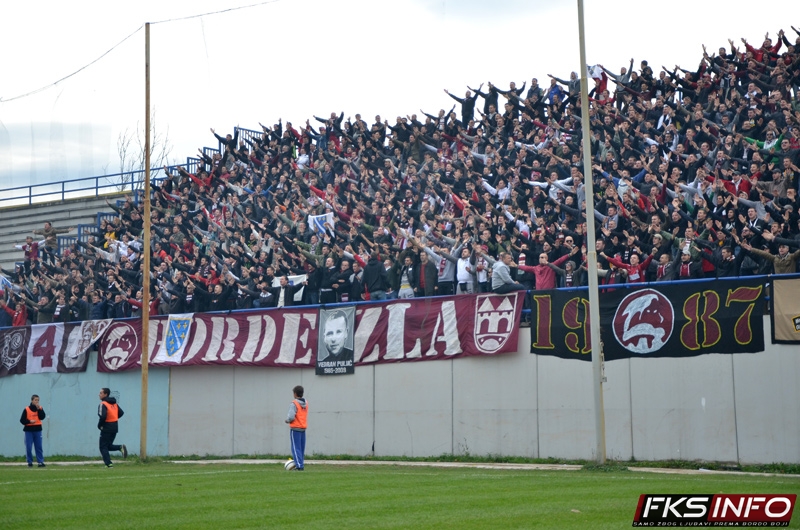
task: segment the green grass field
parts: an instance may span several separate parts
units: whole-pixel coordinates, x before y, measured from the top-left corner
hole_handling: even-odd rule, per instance
[[[409,467],[393,465],[307,465],[306,472],[286,472],[280,464],[176,464],[165,462],[143,464],[134,461],[116,462],[113,470],[97,465],[63,466],[49,465],[46,469],[0,466],[0,529],[23,528],[302,528],[455,528],[550,528],[559,529],[630,528],[640,493],[800,493],[800,479],[794,477],[695,475],[668,475],[623,471],[526,471],[465,468]],[[800,517],[795,513],[791,527],[798,528]]]

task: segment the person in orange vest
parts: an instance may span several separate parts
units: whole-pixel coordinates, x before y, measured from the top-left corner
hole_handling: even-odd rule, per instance
[[[101,402],[98,408],[98,417],[99,415],[98,428],[100,431],[99,448],[104,464],[109,468],[113,467],[109,453],[111,451],[121,451],[123,458],[127,458],[128,453],[125,444],[119,445],[114,445],[114,441],[118,432],[118,420],[124,415],[124,411],[118,406],[116,398],[110,396],[111,392],[109,388],[101,388],[99,396]]]
[[[31,396],[31,403],[23,410],[20,422],[24,426],[26,453],[28,467],[33,467],[33,462],[32,447],[35,448],[36,459],[38,463],[38,467],[46,467],[43,456],[42,441],[42,422],[46,417],[46,413],[39,403],[40,399],[38,395],[35,394]]]
[[[285,422],[289,424],[290,430],[291,451],[292,457],[295,462],[297,471],[304,471],[304,455],[306,440],[306,436],[308,405],[304,397],[304,388],[299,385],[293,388],[293,394],[294,398],[291,402],[287,418]]]

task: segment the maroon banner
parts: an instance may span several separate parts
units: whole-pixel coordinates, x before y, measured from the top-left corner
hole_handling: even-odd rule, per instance
[[[88,364],[88,352],[92,345],[101,337],[112,321],[110,319],[72,323],[37,324],[32,326],[9,328],[0,331],[0,377],[17,374],[64,373],[85,372]]]
[[[0,331],[0,377],[11,375],[26,373],[27,359],[27,352],[30,335],[30,327],[19,327],[15,328],[10,328]]]
[[[501,354],[516,351],[523,294],[513,293],[506,295],[485,294],[413,299],[357,306],[354,341],[354,364],[434,360],[468,356]],[[149,321],[149,364],[156,366],[231,365],[246,366],[315,367],[318,344],[319,309],[288,309],[254,313],[174,315]],[[112,372],[136,369],[141,365],[141,321],[113,322],[99,343],[98,372]]]

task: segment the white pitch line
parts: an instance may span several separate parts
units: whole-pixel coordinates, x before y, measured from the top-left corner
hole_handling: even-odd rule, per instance
[[[102,477],[83,477],[61,478],[54,478],[42,480],[28,480],[18,481],[0,482],[0,486],[6,485],[25,484],[39,484],[47,482],[91,481],[104,480],[120,480],[138,478],[138,477],[111,475],[115,471],[109,470],[109,475]],[[143,478],[160,478],[186,476],[209,475],[236,473],[242,473],[250,470],[221,470],[219,471],[207,471],[191,473],[192,472],[159,474],[151,475],[142,475]]]

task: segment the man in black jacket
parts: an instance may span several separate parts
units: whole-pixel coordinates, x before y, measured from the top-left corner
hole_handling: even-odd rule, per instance
[[[377,251],[373,251],[364,269],[363,280],[363,285],[370,294],[370,299],[374,301],[386,300],[386,291],[388,284],[388,279],[386,270],[383,264],[379,259],[379,255]]]
[[[336,283],[338,272],[334,261],[332,257],[328,257],[326,260],[325,267],[322,271],[322,278],[320,284],[319,304],[334,303],[337,301],[337,293],[333,288],[333,284]]]
[[[258,285],[259,289],[258,291],[249,289],[243,284],[239,283],[238,286],[239,290],[252,297],[252,307],[262,309],[274,307],[275,300],[273,295],[270,291],[271,287],[265,282],[263,282]]]
[[[38,467],[46,467],[44,462],[42,444],[42,420],[46,418],[45,410],[39,404],[40,399],[37,394],[32,395],[30,405],[23,410],[20,420],[20,423],[24,426],[26,454],[28,467],[33,467],[33,459],[32,448],[35,448],[36,459],[38,463]]]
[[[433,296],[438,294],[438,271],[436,266],[429,258],[426,252],[419,253],[420,262],[416,272],[419,276],[416,278],[414,290],[416,297],[427,296]]]
[[[269,291],[273,296],[276,307],[289,307],[295,305],[294,297],[295,293],[306,285],[307,285],[307,281],[293,285],[289,283],[288,277],[285,275],[280,277],[280,286],[270,288]]]
[[[708,261],[714,265],[716,270],[716,277],[720,278],[735,277],[740,275],[740,271],[741,263],[746,255],[746,252],[740,252],[738,256],[734,256],[733,250],[728,246],[723,246],[718,253],[716,248],[711,253],[700,251],[700,257]]]
[[[332,287],[337,297],[336,301],[341,302],[350,301],[349,297],[351,285],[350,278],[352,272],[349,261],[345,259],[341,261],[339,272],[333,276]]]
[[[453,99],[461,104],[462,124],[468,124],[474,117],[474,113],[475,103],[478,96],[477,92],[474,96],[469,90],[466,93],[464,98],[459,98],[450,93],[446,88],[444,92]],[[479,87],[479,91],[482,87],[483,83]]]
[[[99,396],[101,402],[98,408],[98,427],[100,434],[99,448],[105,465],[110,468],[113,467],[109,454],[110,451],[121,451],[123,458],[127,458],[128,453],[125,445],[114,445],[115,438],[118,433],[118,420],[124,415],[124,411],[118,406],[116,398],[110,396],[111,392],[109,388],[101,388]]]

